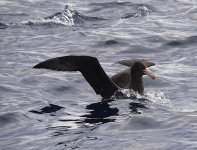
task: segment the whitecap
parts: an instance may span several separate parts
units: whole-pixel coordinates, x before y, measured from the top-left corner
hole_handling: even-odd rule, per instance
[[[26,21],[22,21],[19,23],[10,23],[9,26],[12,27],[18,27],[27,25],[32,26],[36,26],[34,25],[39,26],[43,25],[46,26],[60,25],[67,26],[74,26],[74,19],[75,11],[73,11],[67,7],[69,6],[67,4],[62,12],[60,12],[56,13],[50,16],[44,18],[34,19],[30,19]]]

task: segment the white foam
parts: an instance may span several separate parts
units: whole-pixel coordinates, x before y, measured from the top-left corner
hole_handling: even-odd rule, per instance
[[[144,97],[151,101],[151,102],[166,106],[171,107],[172,107],[172,103],[171,100],[165,97],[164,93],[158,90],[149,90],[151,91],[147,91],[144,95]]]
[[[13,23],[9,25],[15,26],[32,25],[45,25],[50,24],[48,25],[52,24],[70,26],[74,26],[74,18],[73,20],[75,13],[74,15],[74,11],[71,10],[67,7],[69,6],[66,6],[63,12],[58,13],[51,17],[40,19],[31,19],[27,21],[23,21],[19,23]]]

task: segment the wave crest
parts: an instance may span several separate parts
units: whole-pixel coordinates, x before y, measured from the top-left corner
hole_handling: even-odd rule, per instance
[[[59,12],[52,15],[44,18],[44,20],[49,22],[51,21],[55,23],[66,25],[70,26],[74,26],[74,19],[75,11],[74,11],[70,9],[69,9],[68,5],[66,5],[63,12]]]

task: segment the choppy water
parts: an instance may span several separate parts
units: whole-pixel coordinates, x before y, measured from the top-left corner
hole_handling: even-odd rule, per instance
[[[79,149],[90,150],[94,149],[155,150],[197,150],[197,145],[197,93],[197,4],[196,0],[156,0],[108,1],[104,0],[98,1],[90,0],[76,1],[50,0],[45,1],[39,0],[0,0],[0,7],[0,122],[0,150],[9,150],[21,149],[30,150],[46,150]],[[157,80],[152,81],[145,77],[144,82],[146,90],[146,96],[138,99],[127,99],[108,102],[102,102],[100,97],[96,95],[80,73],[67,73],[44,70],[35,70],[30,68],[39,62],[49,58],[73,54],[71,55],[88,55],[97,57],[108,74],[112,75],[124,68],[115,62],[128,58],[147,58],[158,64],[150,69],[157,75]]]

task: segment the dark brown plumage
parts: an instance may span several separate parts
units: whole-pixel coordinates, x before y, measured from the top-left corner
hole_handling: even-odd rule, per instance
[[[135,62],[124,74],[124,71],[115,75],[110,79],[105,72],[98,61],[97,58],[89,56],[62,56],[64,57],[60,57],[49,59],[38,64],[33,67],[33,68],[44,69],[49,69],[59,71],[80,71],[85,78],[97,94],[101,95],[104,98],[110,98],[117,91],[126,88],[130,89],[131,88],[141,94],[143,93],[143,89],[140,89],[144,86],[141,83],[142,79],[142,75],[146,74],[145,73],[146,67],[145,63],[139,61]],[[119,81],[119,80],[124,78],[124,76],[127,76],[127,81],[126,80],[123,86]],[[133,77],[128,77],[128,75],[130,75]],[[137,87],[139,86],[140,88]]]
[[[143,62],[146,66],[147,67],[154,66],[155,64],[155,63],[145,59],[130,59],[126,60],[122,60],[117,63],[130,67],[132,67],[134,63],[139,62]]]
[[[143,75],[147,75],[152,79],[154,80],[155,78],[154,74],[147,69],[147,67],[149,67],[155,65],[155,63],[148,61],[144,59],[133,59],[129,60],[125,60],[118,62],[121,64],[130,67],[112,76],[111,79],[113,82],[121,88],[126,89],[133,89],[133,90],[138,92],[139,94],[143,94],[144,90],[143,82],[142,77]]]

